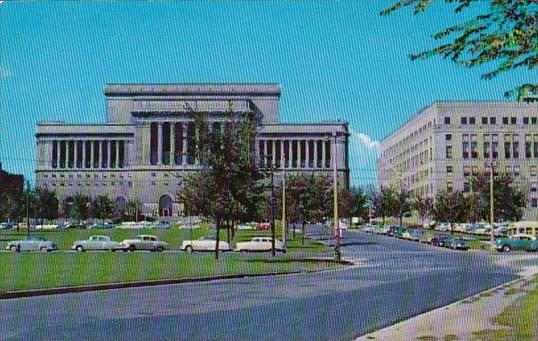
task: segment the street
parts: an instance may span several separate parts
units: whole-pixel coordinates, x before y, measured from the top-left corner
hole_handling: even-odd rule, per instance
[[[139,288],[5,300],[0,303],[0,324],[2,340],[112,340],[118,339],[141,340],[351,340],[366,333],[479,292],[515,278],[522,265],[505,261],[513,255],[490,255],[480,252],[459,252],[392,238],[353,231],[345,231],[342,241],[343,256],[354,261],[355,266],[315,273]],[[504,259],[503,265],[498,265],[498,259]]]

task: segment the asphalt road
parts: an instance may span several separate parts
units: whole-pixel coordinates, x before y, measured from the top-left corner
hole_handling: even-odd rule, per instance
[[[387,237],[347,231],[342,239],[344,256],[354,260],[358,265],[339,270],[305,274],[139,288],[16,299],[0,301],[0,339],[5,340],[264,340],[351,340],[358,336],[495,286],[515,278],[521,265],[505,261],[501,266],[494,261],[504,256],[472,252],[453,251]]]

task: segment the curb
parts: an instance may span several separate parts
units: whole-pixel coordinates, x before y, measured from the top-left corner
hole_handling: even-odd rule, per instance
[[[130,288],[155,286],[188,283],[205,282],[221,280],[237,279],[261,277],[267,277],[289,275],[293,275],[303,273],[312,273],[322,271],[326,271],[326,269],[321,270],[301,271],[278,272],[255,274],[240,274],[224,275],[204,277],[183,278],[177,279],[167,279],[140,281],[113,283],[65,287],[61,287],[46,289],[40,289],[19,291],[15,291],[0,293],[0,300],[22,298],[27,297],[44,296],[60,294],[99,291],[119,289]],[[312,258],[305,261],[327,261],[343,265],[352,265],[353,262],[345,260],[340,261],[325,259],[314,259]]]
[[[374,336],[375,333],[381,332],[389,329],[396,328],[410,320],[433,314],[438,311],[447,309],[449,308],[463,303],[469,299],[474,297],[478,297],[482,294],[495,291],[500,289],[514,284],[524,279],[522,276],[507,282],[466,297],[456,301],[448,304],[410,317],[396,322],[392,324],[366,333],[361,335],[355,336],[353,340],[357,340],[369,336]]]
[[[177,279],[152,280],[103,284],[90,285],[66,287],[61,287],[46,289],[42,289],[18,291],[0,293],[0,300],[39,296],[44,296],[69,293],[74,293],[99,291],[128,288],[143,287],[166,285],[187,283],[200,282],[206,282],[220,280],[237,279],[259,277],[266,277],[298,274],[303,272],[300,271],[292,271],[288,272],[280,272],[257,274],[245,274],[225,275],[206,277],[200,277]]]

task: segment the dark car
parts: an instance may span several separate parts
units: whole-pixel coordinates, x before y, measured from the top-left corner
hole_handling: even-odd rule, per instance
[[[448,247],[447,246],[450,240],[450,236],[445,234],[437,234],[431,239],[430,244],[434,246],[444,247]]]
[[[467,246],[467,242],[464,238],[458,237],[453,237],[455,238],[450,238],[447,244],[447,247],[451,249],[458,250],[468,250],[469,248],[468,244]]]
[[[386,234],[389,236],[393,237],[402,238],[403,234],[406,230],[404,227],[400,226],[391,226]]]

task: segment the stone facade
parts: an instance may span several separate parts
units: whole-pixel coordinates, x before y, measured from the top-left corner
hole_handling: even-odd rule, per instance
[[[284,169],[289,172],[311,172],[332,174],[333,158],[336,154],[339,183],[349,187],[348,147],[348,124],[344,122],[327,122],[308,124],[279,124],[279,112],[280,86],[276,84],[109,84],[105,89],[107,116],[107,122],[103,124],[72,124],[61,122],[40,122],[37,126],[37,152],[36,185],[55,190],[61,202],[79,193],[92,196],[107,195],[121,205],[128,200],[137,200],[142,203],[142,213],[163,216],[179,216],[182,211],[182,205],[176,198],[181,189],[182,178],[190,172],[197,171],[199,166],[194,154],[194,130],[193,117],[195,112],[206,112],[211,129],[225,121],[226,114],[232,112],[236,115],[251,114],[257,123],[255,149],[258,163],[262,168],[272,164],[276,166],[277,180]]]
[[[380,186],[404,186],[415,194],[434,197],[439,190],[455,190],[470,191],[471,176],[485,170],[491,157],[496,172],[504,172],[512,175],[515,184],[524,190],[527,198],[527,206],[524,213],[524,219],[538,219],[538,103],[504,102],[436,102],[418,113],[396,131],[381,142],[378,164],[378,177]]]

